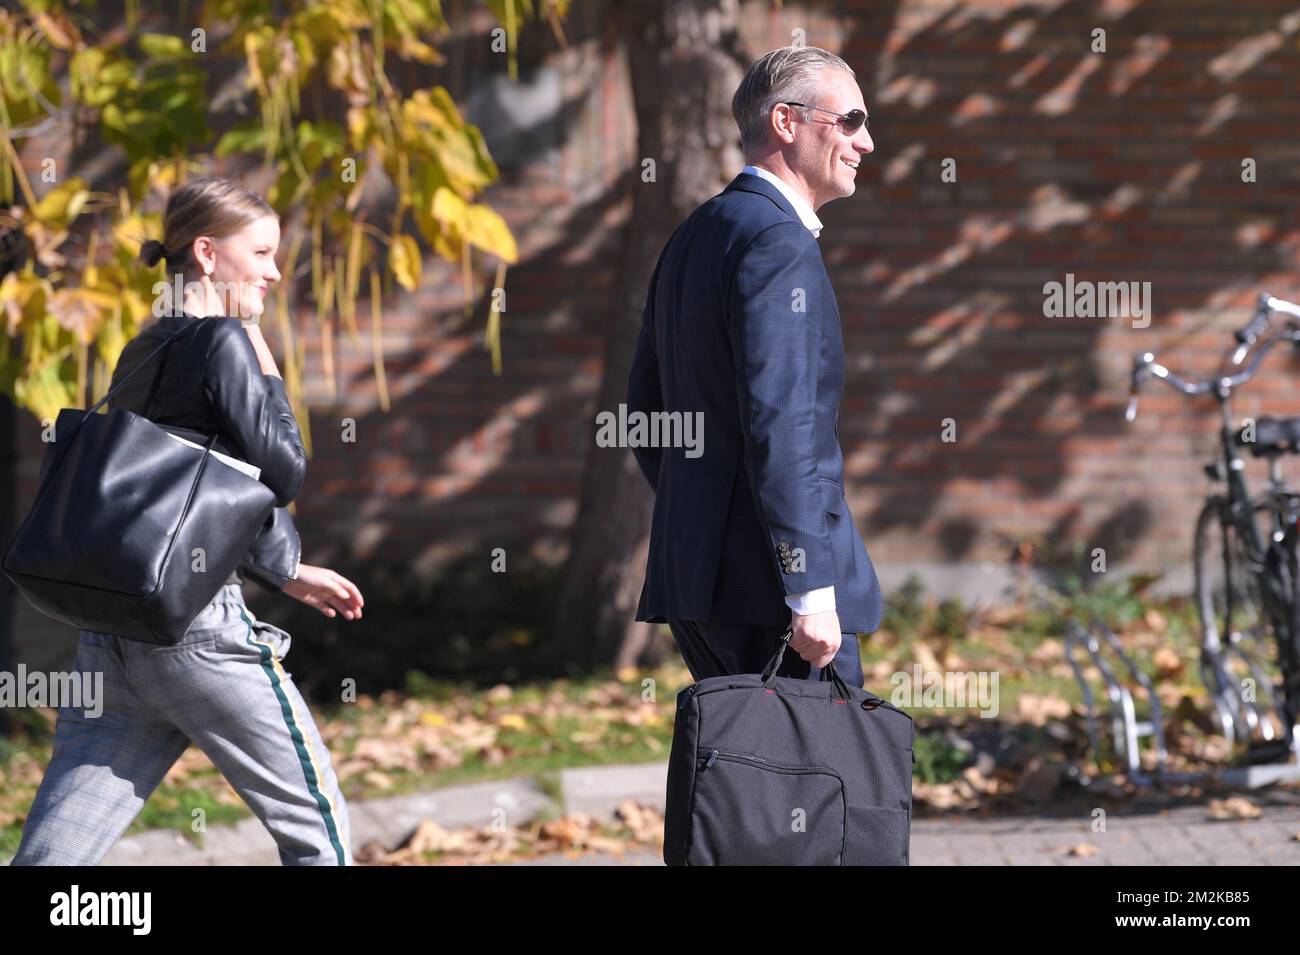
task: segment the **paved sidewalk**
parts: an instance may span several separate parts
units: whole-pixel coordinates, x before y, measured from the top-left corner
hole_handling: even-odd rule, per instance
[[[911,864],[915,865],[1300,865],[1300,806],[1262,805],[1259,819],[1210,820],[1206,805],[1192,805],[1156,812],[1127,814],[1112,810],[1106,817],[1106,832],[1092,832],[1090,817],[1077,820],[1035,816],[988,819],[921,819],[912,823]]]
[[[1247,797],[1261,809],[1258,819],[1210,820],[1208,802],[1159,810],[1109,811],[1104,832],[1092,832],[1090,814],[1064,818],[1045,815],[1009,816],[987,819],[940,817],[914,819],[912,827],[911,865],[1300,865],[1300,800],[1293,794],[1252,793]],[[477,783],[350,804],[354,850],[375,839],[392,848],[404,840],[421,821],[432,820],[445,828],[483,827],[502,817],[510,825],[523,825],[545,809],[608,816],[627,798],[663,811],[666,763],[563,770],[561,777],[561,806],[530,780]],[[202,850],[171,831],[146,833],[122,840],[104,861],[109,865],[279,865],[273,841],[258,821],[251,818],[234,827],[213,827]],[[513,863],[527,865],[663,865],[658,851],[635,850],[620,856],[592,852],[576,857],[560,853]]]

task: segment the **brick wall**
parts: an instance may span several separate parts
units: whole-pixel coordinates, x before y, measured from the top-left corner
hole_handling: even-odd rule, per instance
[[[1216,425],[1214,405],[1149,388],[1136,425],[1123,422],[1130,355],[1151,349],[1176,369],[1210,371],[1259,289],[1299,299],[1297,205],[1300,189],[1300,13],[1295,3],[1158,2],[1034,3],[861,0],[819,4],[744,4],[745,41],[755,57],[804,29],[807,42],[840,52],[856,70],[871,114],[876,151],[859,170],[857,195],[823,206],[821,246],[840,301],[848,358],[840,425],[851,505],[886,585],[919,568],[937,590],[967,587],[972,569],[997,575],[1017,540],[1028,535],[1108,547],[1112,565],[1153,571],[1185,564]],[[360,342],[339,344],[336,401],[321,377],[317,341],[308,333],[313,461],[297,508],[308,560],[347,569],[370,554],[401,559],[420,572],[498,546],[557,559],[562,555],[594,416],[605,308],[612,292],[620,232],[633,196],[634,133],[621,58],[602,4],[578,0],[565,27],[571,46],[561,51],[542,27],[524,39],[519,88],[506,85],[504,58],[489,53],[481,18],[447,44],[448,62],[437,74],[483,129],[504,176],[488,197],[515,229],[524,258],[507,276],[503,375],[495,376],[481,339],[488,306],[481,293],[467,319],[458,268],[428,262],[421,291],[387,301],[382,331],[392,412],[378,408],[364,306]],[[1152,282],[1152,319],[1144,329],[1124,318],[1045,318],[1043,284],[1076,280]],[[1293,358],[1278,353],[1239,403],[1240,414],[1300,413]],[[41,453],[34,420],[21,421],[23,511]],[[344,416],[357,420],[357,444],[337,439]],[[1241,161],[1255,159],[1258,182],[1241,182]],[[1106,30],[1106,53],[1089,50],[1095,28]],[[956,421],[956,443],[940,441],[945,418]],[[940,180],[946,158],[956,160],[956,183]]]

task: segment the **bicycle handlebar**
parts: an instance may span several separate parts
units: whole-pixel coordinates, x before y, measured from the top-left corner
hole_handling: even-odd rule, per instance
[[[1243,349],[1249,348],[1267,327],[1269,323],[1269,311],[1266,305],[1267,295],[1262,293],[1258,299],[1255,311],[1250,321],[1234,333],[1235,338],[1241,347],[1234,352],[1233,364],[1239,363],[1243,354]]]
[[[1232,364],[1237,365],[1241,363],[1250,347],[1254,345],[1260,335],[1269,327],[1273,313],[1285,314],[1300,319],[1300,306],[1285,300],[1274,297],[1266,293],[1261,293],[1258,299],[1255,312],[1248,324],[1234,333],[1239,346],[1233,353]]]
[[[1300,348],[1300,324],[1291,321],[1285,330],[1270,338],[1259,348],[1250,364],[1244,371],[1232,376],[1217,376],[1213,379],[1184,379],[1157,362],[1152,352],[1135,354],[1131,379],[1130,398],[1124,418],[1131,423],[1135,419],[1140,387],[1146,379],[1153,376],[1164,380],[1172,387],[1186,395],[1199,395],[1218,389],[1228,393],[1251,378],[1266,355],[1279,341],[1289,340]],[[1274,313],[1284,314],[1300,321],[1300,305],[1263,293],[1259,297],[1254,315],[1249,323],[1233,334],[1239,344],[1232,354],[1231,365],[1238,366],[1268,327]]]
[[[1295,318],[1300,318],[1300,306],[1292,302],[1271,296],[1265,296],[1267,306],[1270,311],[1283,313]]]
[[[1157,362],[1152,352],[1135,354],[1129,403],[1125,416],[1127,421],[1135,421],[1139,391],[1142,383],[1148,378],[1153,376],[1164,380],[1172,387],[1186,395],[1197,395],[1209,392],[1214,385],[1209,379],[1185,380]]]

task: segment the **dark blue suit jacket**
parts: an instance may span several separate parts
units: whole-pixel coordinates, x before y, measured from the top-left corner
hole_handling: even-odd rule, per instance
[[[703,412],[703,453],[692,458],[683,447],[633,447],[637,462],[656,493],[646,575],[636,619],[663,623],[667,618],[780,626],[791,620],[784,597],[833,584],[842,631],[868,633],[878,628],[883,606],[877,576],[845,501],[837,418],[843,386],[844,355],[839,312],[816,240],[778,189],[759,177],[742,173],[721,193],[697,208],[672,234],[653,273],[629,382],[627,413]]]

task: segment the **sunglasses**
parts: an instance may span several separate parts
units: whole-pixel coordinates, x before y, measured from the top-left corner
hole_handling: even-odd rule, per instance
[[[837,117],[837,124],[846,135],[852,136],[861,128],[869,128],[869,115],[862,110],[854,109],[846,113],[840,113],[823,108],[795,102],[787,102],[786,105],[828,113]]]

